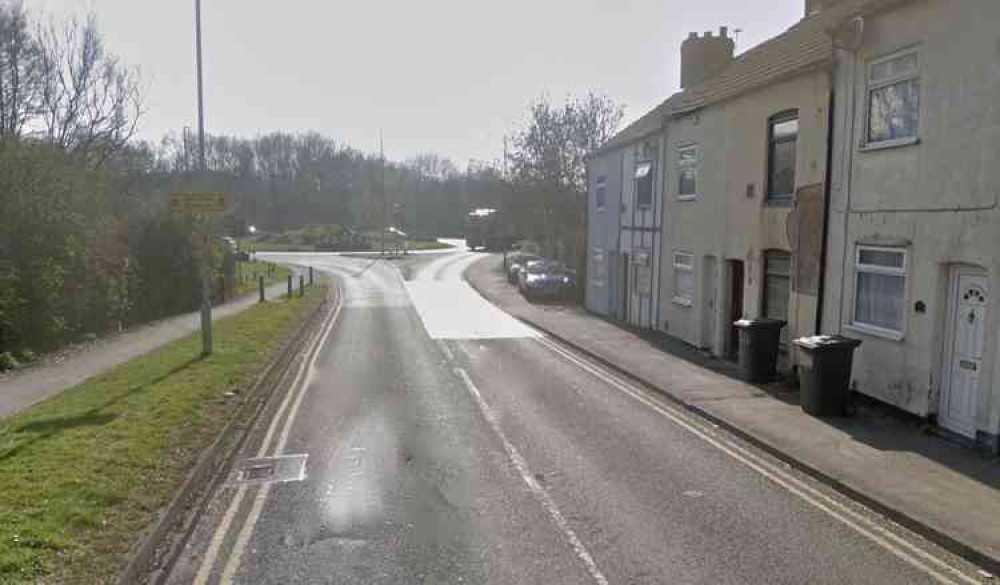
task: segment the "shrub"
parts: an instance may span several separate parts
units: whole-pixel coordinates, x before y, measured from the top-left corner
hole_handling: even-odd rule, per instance
[[[21,365],[10,350],[4,352],[0,353],[0,372],[17,369]]]

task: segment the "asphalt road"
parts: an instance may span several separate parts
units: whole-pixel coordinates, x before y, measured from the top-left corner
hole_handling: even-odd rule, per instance
[[[678,411],[531,330],[484,301],[461,280],[462,271],[478,255],[461,252],[417,257],[397,262],[316,255],[289,259],[340,275],[343,288],[343,308],[325,326],[313,352],[304,351],[298,384],[263,417],[243,456],[283,454],[282,463],[304,462],[304,469],[285,478],[265,474],[262,484],[234,482],[216,495],[171,576],[170,583],[712,583],[853,583],[898,584],[968,582],[944,560],[900,542],[891,526],[882,531],[866,511],[850,502],[841,502],[715,428]]]

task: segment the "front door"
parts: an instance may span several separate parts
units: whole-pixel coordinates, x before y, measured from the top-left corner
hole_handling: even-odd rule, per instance
[[[943,427],[971,438],[975,438],[975,421],[979,404],[980,385],[987,304],[989,297],[988,282],[985,276],[963,272],[959,269],[954,274],[950,304],[949,328],[942,380],[942,388],[939,421]]]
[[[716,310],[716,257],[707,254],[704,258],[703,275],[703,296],[701,326],[702,324],[701,347],[713,352],[716,344],[715,338]]]
[[[729,303],[726,327],[728,332],[727,341],[727,351],[729,358],[734,360],[738,359],[739,349],[739,340],[738,329],[732,324],[743,318],[744,288],[744,265],[741,260],[730,261]]]

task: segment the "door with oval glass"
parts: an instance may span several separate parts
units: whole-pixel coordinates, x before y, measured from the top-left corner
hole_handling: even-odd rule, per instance
[[[975,438],[976,426],[975,422],[979,404],[986,312],[989,297],[988,280],[981,274],[958,268],[953,270],[946,351],[943,366],[939,423],[945,428],[971,438]]]

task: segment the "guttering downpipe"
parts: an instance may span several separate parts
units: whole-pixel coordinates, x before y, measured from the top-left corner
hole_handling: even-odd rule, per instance
[[[828,74],[830,83],[828,103],[827,130],[827,144],[824,195],[822,237],[819,264],[819,275],[817,305],[815,320],[814,334],[821,334],[822,327],[825,293],[825,281],[827,258],[832,184],[835,117],[835,76],[836,59],[835,57]]]

